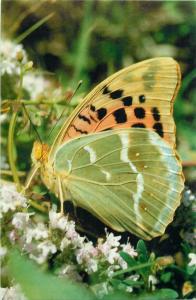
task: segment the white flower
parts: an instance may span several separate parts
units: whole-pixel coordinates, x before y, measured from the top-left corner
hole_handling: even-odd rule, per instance
[[[108,267],[107,271],[108,277],[112,277],[114,272],[114,271],[119,270],[120,266],[118,265],[112,265]]]
[[[119,240],[121,239],[121,236],[114,236],[114,234],[112,233],[106,235],[106,239],[104,243],[102,242],[104,241],[100,240],[99,239],[97,248],[101,254],[105,256],[106,260],[111,264],[115,264],[113,263],[118,260],[120,256],[119,255],[118,251],[118,247],[120,244]]]
[[[49,80],[48,82],[44,77],[40,76],[42,75],[37,75],[33,73],[27,73],[24,77],[23,81],[23,85],[24,89],[28,91],[32,99],[36,99],[37,98],[41,95],[42,95],[47,91],[50,86]]]
[[[24,196],[17,192],[16,187],[15,185],[11,184],[5,184],[0,187],[0,200],[1,198],[0,205],[0,209],[1,213],[7,213],[10,210],[14,211],[17,207],[27,207],[27,204],[26,199]],[[2,218],[2,214],[1,215]]]
[[[27,299],[22,292],[20,287],[18,284],[9,288],[0,288],[0,299],[3,300],[27,300]]]
[[[114,264],[119,258],[120,257],[118,252],[117,249],[118,248],[112,248],[114,249],[110,249],[110,251],[105,256],[107,260],[110,264]]]
[[[0,161],[1,169],[9,170],[7,169],[9,169],[9,165],[7,161],[7,158],[6,157],[2,155],[2,152],[1,154]],[[4,121],[5,120],[7,119],[7,114],[1,114],[0,117],[0,123],[1,125]]]
[[[84,244],[85,240],[85,237],[81,237],[76,231],[76,234],[71,238],[71,242],[74,248],[82,248]]]
[[[188,258],[189,256],[190,262],[189,261],[188,266],[196,266],[196,254],[194,253],[189,253]]]
[[[7,248],[2,246],[0,246],[0,258],[3,258],[6,254],[7,252]]]
[[[133,287],[129,286],[126,288],[126,291],[130,293],[133,292]]]
[[[87,262],[87,268],[86,270],[88,274],[90,274],[96,272],[98,269],[98,261],[94,259],[89,259]]]
[[[28,213],[24,213],[18,212],[19,213],[15,213],[13,218],[12,220],[12,224],[15,228],[20,229],[25,229],[28,224],[29,218],[30,215],[32,215]]]
[[[69,265],[63,265],[58,272],[58,276],[61,277],[69,277],[67,278],[72,279],[76,281],[80,281],[81,282],[82,280],[81,276],[80,276],[77,271],[77,266],[75,264],[71,264]]]
[[[85,243],[81,249],[78,249],[75,251],[76,255],[77,262],[80,264],[87,262],[88,262],[89,259],[96,256],[97,255],[97,251],[95,247],[93,246],[92,242],[88,242],[86,243]]]
[[[138,255],[138,254],[134,248],[130,243],[125,244],[121,245],[122,249],[122,251],[126,252],[128,254],[132,257],[134,257]]]
[[[18,66],[17,66],[12,62],[8,60],[3,60],[1,63],[1,75],[4,75],[6,73],[10,75],[15,74],[19,74],[20,71],[18,70],[20,70]]]
[[[68,247],[71,243],[71,241],[66,237],[64,237],[61,242],[60,246],[60,250],[62,251]]]
[[[124,270],[127,269],[128,265],[126,261],[119,255],[118,262],[119,266]]]
[[[27,244],[31,243],[33,239],[38,240],[48,238],[48,231],[46,227],[43,223],[38,223],[36,227],[34,228],[30,228],[30,227],[26,229],[25,236],[26,242]]]
[[[63,216],[59,213],[56,213],[54,209],[51,209],[49,213],[49,217],[51,228],[55,229],[59,229],[63,231],[67,230],[68,222],[68,221],[67,217]]]
[[[1,74],[3,75],[6,73],[10,75],[19,75],[20,71],[19,62],[19,59],[23,65],[24,64],[27,62],[27,56],[25,51],[24,50],[22,45],[20,44],[18,44],[18,45],[8,40],[1,39],[1,46],[0,51],[2,63],[1,66]]]
[[[47,240],[45,241],[44,241],[39,244],[38,243],[37,249],[39,253],[38,255],[33,255],[35,254],[30,253],[30,258],[34,260],[39,264],[43,264],[47,259],[49,255],[49,254],[53,254],[56,253],[57,249],[56,247],[51,241]]]
[[[57,249],[56,247],[51,241],[47,240],[42,242],[38,245],[37,249],[41,250],[42,251],[42,255],[46,257],[48,256],[48,254],[52,253],[52,254],[56,253]]]
[[[151,286],[153,292],[155,289],[155,285],[159,282],[157,278],[153,275],[149,275],[148,280],[148,284],[150,288]]]
[[[114,234],[112,233],[106,233],[106,239],[105,244],[106,242],[108,246],[111,247],[118,247],[120,244],[119,240],[121,239],[121,236],[114,236]]]

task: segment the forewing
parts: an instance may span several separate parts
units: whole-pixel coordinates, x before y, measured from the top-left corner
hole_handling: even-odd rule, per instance
[[[86,209],[96,216],[106,224],[115,230],[120,231],[129,231],[138,236],[144,239],[150,239],[164,233],[166,227],[172,220],[176,209],[180,203],[181,193],[183,189],[183,182],[182,169],[175,152],[168,144],[155,133],[145,129],[133,128],[102,132],[89,135],[74,139],[63,144],[59,149],[56,154],[54,162],[55,173],[60,178],[64,193],[68,190],[75,204]]]
[[[173,109],[173,102],[177,93],[180,83],[180,70],[176,61],[171,58],[157,58],[146,60],[128,67],[114,74],[95,87],[84,99],[82,103],[77,107],[61,130],[55,142],[56,146],[61,144],[65,141],[78,136],[96,132],[114,129],[135,127],[144,128],[149,128],[158,133],[163,138],[169,142],[172,147],[175,146],[175,126],[172,115]]]

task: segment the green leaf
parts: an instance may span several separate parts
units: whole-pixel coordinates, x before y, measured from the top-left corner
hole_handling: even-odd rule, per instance
[[[161,289],[151,293],[143,293],[143,294],[139,296],[140,295],[134,295],[133,298],[133,299],[142,300],[167,300],[176,299],[178,296],[177,292],[175,290],[169,289]],[[135,296],[135,299],[134,297]]]
[[[123,259],[128,265],[128,266],[132,267],[130,266],[134,266],[138,264],[136,260],[129,255],[128,253],[122,251],[119,253],[120,255]]]
[[[136,249],[138,253],[138,257],[140,262],[147,262],[149,258],[149,255],[145,244],[143,240],[139,240],[137,244],[137,245]]]
[[[115,279],[111,279],[110,282],[114,288],[118,288],[118,287],[122,282],[123,281],[113,278]]]
[[[36,265],[31,261],[20,255],[18,251],[12,250],[9,256],[8,268],[10,275],[14,278],[16,282],[20,284],[22,290],[29,300],[41,300],[45,299],[50,300],[81,300],[79,299],[88,300],[96,300],[92,293],[85,288],[78,284],[72,282],[67,279],[63,280],[45,272],[42,272],[37,265]]]
[[[193,266],[188,266],[187,268],[187,272],[189,275],[193,275],[194,274],[196,270],[196,266],[195,265]]]
[[[133,298],[130,298],[130,294],[122,292],[117,292],[110,294],[103,297],[102,300],[129,300]]]
[[[161,281],[165,283],[169,282],[171,278],[172,274],[171,272],[167,272],[161,275]]]
[[[145,284],[144,283],[143,281],[136,281],[129,279],[127,279],[122,282],[130,286],[135,287],[139,287]]]

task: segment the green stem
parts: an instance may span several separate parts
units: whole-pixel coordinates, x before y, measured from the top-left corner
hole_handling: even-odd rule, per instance
[[[21,186],[15,162],[14,155],[14,151],[15,147],[14,142],[14,134],[18,111],[14,111],[11,117],[11,118],[8,131],[8,158],[11,170],[13,175],[13,179],[17,187],[17,190],[20,192],[22,188],[21,187]],[[23,75],[23,70],[21,66],[20,73],[19,90],[17,100],[18,102],[22,95],[22,91]]]
[[[34,200],[30,199],[28,200],[30,201],[28,201],[30,205],[31,206],[39,211],[43,213],[48,213],[48,209],[41,205],[35,202]]]
[[[19,190],[20,192],[21,188],[19,177],[17,173],[17,169],[15,164],[14,153],[13,155],[14,143],[14,133],[16,122],[18,112],[14,112],[11,118],[10,125],[9,123],[8,140],[8,157],[11,171],[12,171],[13,178],[18,190]]]
[[[131,267],[127,268],[128,269],[118,271],[114,273],[113,273],[112,277],[114,277],[127,273],[140,269],[149,267],[153,265],[153,263],[152,262],[148,263],[150,262],[141,264]]]
[[[37,29],[43,24],[49,20],[54,14],[55,13],[50,13],[50,14],[37,22],[32,26],[29,28],[24,32],[16,38],[14,42],[17,43],[21,43],[22,39],[23,40],[29,35]]]
[[[7,170],[1,169],[0,172],[1,175],[12,176],[12,174],[11,170]],[[18,171],[18,175],[19,177],[23,177],[26,176],[26,172],[20,171]]]

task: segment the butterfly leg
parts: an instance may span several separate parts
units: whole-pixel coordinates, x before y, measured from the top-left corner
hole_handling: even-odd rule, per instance
[[[25,183],[25,187],[24,185],[22,188],[21,194],[25,194],[26,191],[29,187],[32,181],[35,176],[35,175],[40,167],[40,164],[39,163],[35,165],[30,171],[30,173],[29,173]]]
[[[63,192],[62,188],[61,181],[60,177],[57,178],[58,182],[58,188],[59,192],[60,204],[61,208],[60,206],[60,212],[62,216],[64,213],[64,201]]]

